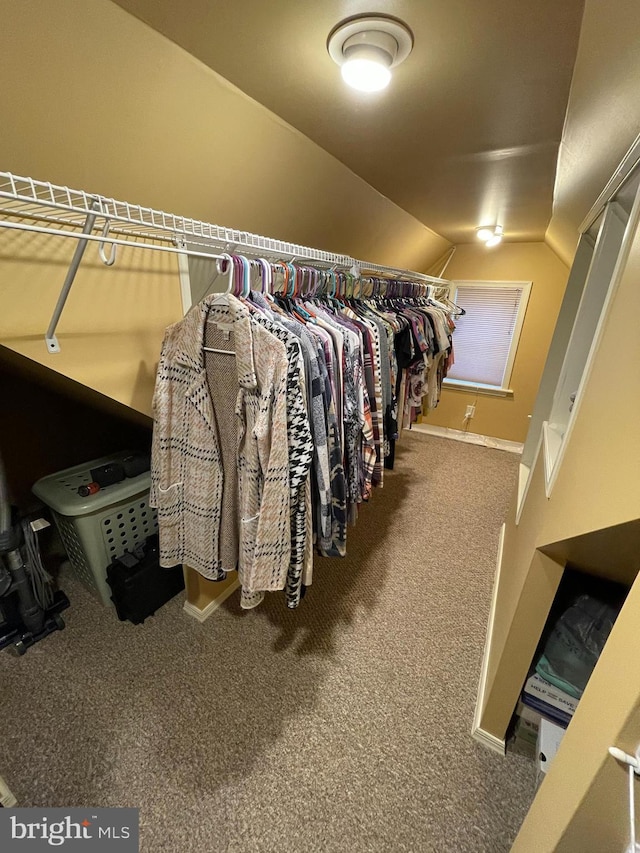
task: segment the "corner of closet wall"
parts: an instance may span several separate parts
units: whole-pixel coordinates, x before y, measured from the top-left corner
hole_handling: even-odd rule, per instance
[[[445,251],[449,243],[379,193],[332,156],[153,29],[106,0],[89,4],[68,0],[56,4],[54,28],[51,3],[35,0],[27,4],[6,4],[0,38],[0,70],[8,80],[20,68],[20,86],[3,86],[0,96],[2,115],[21,118],[6,121],[0,141],[0,169],[225,226],[405,268],[422,269]],[[71,242],[42,234],[3,233],[0,263],[0,343],[147,415],[150,411],[155,372],[164,329],[182,315],[176,257],[121,248],[113,268],[101,265],[95,245],[89,246],[59,325],[61,353],[47,353],[44,336],[74,248]],[[100,77],[109,84],[96,88],[95,77],[85,71],[94,66],[96,54],[101,57]],[[23,45],[30,44],[29,63],[24,62]]]
[[[531,289],[511,376],[509,396],[494,396],[471,390],[459,390],[445,385],[438,408],[421,420],[426,425],[448,430],[455,430],[520,444],[525,440],[548,350],[566,286],[569,270],[556,254],[543,242],[508,242],[490,250],[477,242],[458,245],[446,270],[446,275],[455,285],[455,281],[532,282]],[[475,406],[472,419],[465,417],[469,405]]]

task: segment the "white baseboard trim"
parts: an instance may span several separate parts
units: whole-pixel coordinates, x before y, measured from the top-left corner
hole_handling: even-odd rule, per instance
[[[422,433],[478,445],[484,446],[489,448],[503,450],[514,453],[521,454],[523,450],[523,443],[463,431],[439,426],[421,423],[412,425],[409,431]]]
[[[193,617],[198,621],[202,623],[214,612],[221,606],[224,601],[228,598],[238,589],[240,585],[238,580],[227,587],[219,596],[214,599],[203,609],[198,608],[186,600],[184,604],[184,611]]]
[[[477,741],[487,748],[504,756],[506,751],[505,741],[498,738],[482,729],[479,728],[472,731],[472,737]]]
[[[6,808],[11,808],[16,806],[17,800],[10,790],[2,777],[0,777],[0,804]]]
[[[506,526],[503,522],[500,531],[496,564],[490,609],[485,640],[482,664],[480,673],[477,697],[471,732],[472,737],[490,748],[503,754],[505,753],[505,742],[481,728],[480,724],[485,702],[485,695],[487,683],[489,656],[494,626],[499,581],[502,564]]]

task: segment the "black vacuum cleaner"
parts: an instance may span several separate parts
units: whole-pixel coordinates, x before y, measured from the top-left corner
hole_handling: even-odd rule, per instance
[[[65,624],[60,614],[70,603],[62,591],[53,589],[53,581],[42,565],[36,539],[28,521],[20,519],[16,509],[11,506],[8,496],[8,490],[3,463],[0,457],[0,649],[6,648],[15,654],[22,655],[33,645],[55,631],[64,629]]]

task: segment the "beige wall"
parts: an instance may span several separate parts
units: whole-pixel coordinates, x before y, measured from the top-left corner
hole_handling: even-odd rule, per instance
[[[89,246],[70,295],[57,332],[62,352],[49,354],[43,339],[75,245],[72,240],[0,231],[0,343],[19,353],[142,413],[149,414],[157,364],[164,329],[182,315],[176,260],[174,256],[133,249],[125,249],[114,267],[106,268],[98,258],[96,245]]]
[[[628,524],[640,518],[640,450],[638,426],[640,419],[640,342],[636,322],[640,309],[640,230],[636,217],[630,254],[607,314],[601,338],[554,488],[548,498],[545,489],[543,457],[539,455],[533,468],[530,485],[517,525],[515,499],[507,521],[502,565],[498,585],[495,618],[489,653],[487,686],[480,727],[503,738],[560,578],[564,559],[579,561],[584,552],[580,537],[589,545],[592,532],[620,525],[620,535],[606,534],[610,549],[598,572],[602,577],[634,576],[621,562],[640,549],[637,524]],[[637,745],[640,735],[636,711],[640,700],[640,681],[629,667],[637,655],[640,620],[635,602],[638,596],[637,579],[628,602],[617,621],[611,640],[600,659],[562,747],[524,827],[516,849],[534,851],[619,849],[602,847],[597,838],[616,837],[613,822],[616,811],[593,812],[592,805],[599,797],[625,796],[614,768],[602,750],[623,733]],[[538,548],[560,555],[560,564],[539,552]],[[636,727],[625,728],[626,720],[634,718]],[[565,833],[573,841],[559,844]],[[590,556],[597,552],[597,535]],[[584,845],[571,846],[581,837]],[[591,559],[589,570],[598,570]]]
[[[554,197],[553,214],[545,239],[566,263],[570,264],[577,245],[580,225],[640,130],[640,7],[637,0],[586,0],[583,22],[559,156]]]
[[[172,43],[107,0],[23,0],[0,0],[0,115],[0,169],[286,240],[402,267],[423,268],[444,252],[449,244],[377,192],[330,155]],[[176,260],[172,257],[122,250],[116,268],[102,268],[94,246],[89,248],[58,330],[62,353],[50,357],[42,339],[74,246],[68,240],[0,231],[0,342],[143,412],[149,412],[155,366],[164,328],[181,316]]]
[[[445,273],[451,280],[533,281],[533,285],[514,366],[510,386],[514,392],[513,397],[496,397],[465,391],[444,390],[440,404],[436,410],[425,419],[425,423],[459,430],[464,428],[464,416],[467,404],[474,403],[476,407],[475,418],[469,423],[468,431],[520,442],[525,439],[543,368],[567,281],[568,269],[544,243],[507,243],[493,249],[487,249],[479,243],[459,245]]]
[[[638,423],[640,418],[640,343],[636,322],[640,306],[640,237],[637,230],[625,270],[607,316],[603,334],[553,491],[547,498],[542,455],[535,461],[519,525],[516,521],[516,496],[507,521],[502,565],[498,584],[494,627],[489,650],[487,684],[479,726],[500,738],[504,735],[565,563],[568,558],[595,572],[600,543],[607,542],[606,557],[600,560],[599,573],[605,577],[633,579],[634,565],[628,554],[640,551],[636,520],[640,518],[640,459]],[[599,853],[603,850],[623,850],[628,842],[626,773],[606,752],[612,744],[634,752],[640,741],[640,674],[635,669],[639,655],[638,583],[637,579],[584,694],[564,741],[523,825],[513,849],[528,853]],[[635,0],[587,0],[579,49],[560,154],[553,216],[545,239],[569,263],[576,249],[579,227],[637,135],[640,119],[637,93],[640,82],[640,10]]]
[[[638,425],[640,418],[640,337],[637,333],[637,317],[640,310],[640,291],[637,286],[640,269],[640,236],[636,230],[635,241],[623,276],[610,308],[599,346],[552,493],[548,498],[545,491],[543,456],[539,455],[532,471],[530,484],[518,525],[515,519],[515,500],[508,518],[490,662],[489,693],[492,689],[492,671],[497,666],[504,683],[510,683],[513,702],[488,701],[484,723],[495,733],[503,736],[529,662],[507,644],[507,637],[514,624],[514,614],[522,602],[523,590],[530,572],[536,549],[640,518],[640,454],[638,450]],[[527,606],[535,610],[539,603],[532,597]],[[613,353],[619,369],[611,369]]]
[[[377,261],[421,268],[444,252],[448,243],[391,202],[314,143],[158,33],[107,0],[58,0],[54,6],[47,0],[0,0],[0,71],[4,82],[0,95],[3,124],[0,146],[1,168],[223,225]]]

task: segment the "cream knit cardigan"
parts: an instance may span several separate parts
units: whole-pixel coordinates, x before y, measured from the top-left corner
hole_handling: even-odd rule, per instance
[[[203,348],[205,325],[209,320],[233,325],[238,388],[236,411],[238,422],[238,450],[237,454],[239,547],[238,562],[239,580],[245,590],[279,590],[285,586],[290,557],[290,500],[286,408],[287,356],[284,344],[252,320],[248,309],[231,294],[210,295],[188,312],[184,319],[167,329],[161,352],[153,403],[152,481],[150,504],[158,509],[161,566],[188,564],[210,579],[222,579],[232,566],[221,566],[219,544],[224,476],[215,412],[216,402],[209,393]]]

